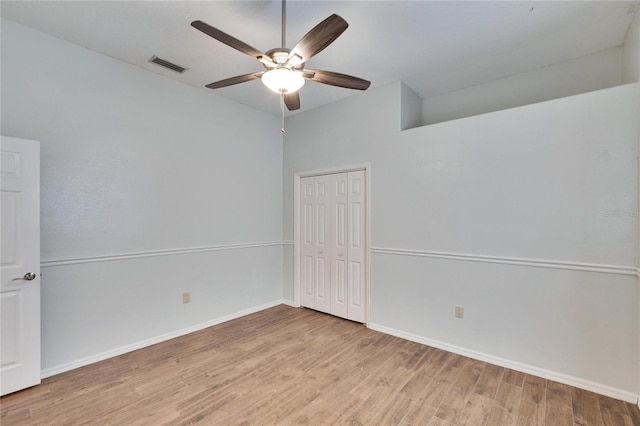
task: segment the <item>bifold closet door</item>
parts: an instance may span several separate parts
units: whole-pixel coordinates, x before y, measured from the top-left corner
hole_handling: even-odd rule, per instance
[[[301,305],[356,321],[365,322],[364,296],[365,292],[365,255],[364,251],[365,225],[365,188],[364,171],[341,173],[301,178],[300,185],[300,270]]]
[[[331,197],[330,201],[331,211],[331,237],[330,241],[331,245],[331,283],[330,287],[331,295],[331,314],[345,318],[348,318],[348,292],[347,283],[348,275],[347,270],[348,266],[347,225],[348,196],[347,192],[348,184],[348,173],[331,174]]]
[[[347,221],[347,253],[348,265],[347,269],[348,311],[348,319],[360,322],[366,322],[365,309],[366,267],[365,239],[366,235],[366,208],[365,171],[348,172],[348,185],[347,192],[348,198]]]
[[[325,176],[310,177],[302,179],[300,187],[301,193],[301,233],[300,237],[301,251],[301,285],[303,290],[301,294],[301,303],[305,306],[325,312],[330,312],[331,301],[330,296],[330,246],[328,242],[330,235],[330,219],[329,215],[330,203],[330,176]]]

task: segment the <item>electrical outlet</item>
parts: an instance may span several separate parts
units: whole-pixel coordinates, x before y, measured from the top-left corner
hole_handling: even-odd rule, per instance
[[[463,318],[464,316],[464,308],[461,306],[455,306],[455,317],[458,318]]]
[[[190,293],[188,292],[184,292],[182,296],[182,300],[183,304],[191,303],[190,302]]]

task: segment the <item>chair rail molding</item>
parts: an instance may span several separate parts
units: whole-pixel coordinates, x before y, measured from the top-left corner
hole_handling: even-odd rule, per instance
[[[378,247],[370,247],[371,253],[389,255],[409,256],[431,258],[447,259],[459,261],[479,262],[543,268],[572,270],[581,271],[633,276],[640,275],[640,269],[633,266],[626,266],[576,262],[527,258],[518,258],[480,255],[462,253],[430,251],[407,249],[388,248]]]
[[[41,261],[41,267],[51,267],[78,264],[142,258],[185,254],[194,253],[216,251],[245,249],[262,247],[279,246],[284,243],[281,241],[267,241],[263,242],[243,243],[234,244],[183,248],[167,249],[143,252],[125,253],[109,255],[72,258],[53,260],[47,260]]]

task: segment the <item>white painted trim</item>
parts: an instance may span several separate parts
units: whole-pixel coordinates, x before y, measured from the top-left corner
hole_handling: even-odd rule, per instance
[[[275,300],[275,301],[230,314],[186,328],[144,340],[127,345],[82,359],[46,369],[41,371],[41,378],[45,378],[88,365],[107,359],[149,346],[188,334],[216,325],[254,313],[282,304],[289,304],[284,300]]]
[[[490,256],[476,255],[460,253],[439,252],[416,250],[372,247],[370,252],[378,254],[396,255],[448,259],[462,261],[482,262],[544,268],[561,269],[582,271],[634,276],[639,272],[635,267],[574,262],[545,260],[525,258],[517,258]]]
[[[430,346],[460,355],[508,368],[525,373],[590,391],[614,398],[633,403],[637,401],[638,396],[631,392],[619,389],[567,375],[498,357],[431,339],[372,323],[368,325],[370,329],[418,343]]]
[[[287,245],[294,246],[294,241],[292,240],[284,240],[283,243],[283,245]]]
[[[300,178],[306,177],[340,173],[348,172],[353,171],[358,171],[362,170],[366,172],[370,172],[371,167],[371,163],[360,163],[362,164],[357,164],[342,166],[319,169],[309,171],[295,172],[295,177]]]
[[[161,250],[145,252],[128,253],[113,255],[100,256],[77,258],[72,258],[56,260],[49,260],[41,261],[41,267],[49,267],[78,264],[133,259],[162,256],[206,252],[213,251],[232,250],[283,245],[282,241],[268,241],[266,242],[249,243],[199,247],[189,248],[184,248]]]
[[[294,301],[286,299],[283,299],[282,302],[282,304],[296,308],[301,306],[297,305],[296,305]]]
[[[371,293],[370,288],[371,266],[371,217],[372,209],[371,211],[372,201],[371,168],[371,164],[367,164],[365,168],[365,177],[367,189],[366,200],[366,227],[365,231],[366,235],[365,253],[366,265],[366,302],[367,304],[365,314],[366,323],[365,324],[368,328],[371,318]]]
[[[299,205],[300,201],[300,197],[299,193],[300,189],[300,182],[301,176],[294,172],[293,192],[294,191],[293,197],[294,207],[294,218],[293,216],[294,224],[294,255],[293,268],[294,278],[293,287],[294,303],[296,306],[300,306],[300,293],[299,289],[300,285],[299,273],[300,251],[300,235],[299,231],[300,217],[300,210]]]
[[[300,219],[299,202],[300,180],[305,177],[316,176],[354,171],[365,171],[365,185],[367,186],[366,203],[365,234],[366,232],[365,251],[366,272],[365,287],[366,298],[365,319],[365,325],[369,325],[371,304],[370,291],[371,261],[370,256],[371,234],[370,229],[371,207],[371,195],[372,191],[371,186],[371,163],[358,164],[327,168],[308,171],[294,172],[293,198],[294,206],[294,262],[293,266],[294,274],[294,306],[300,307],[300,294],[299,290],[300,284],[299,276],[300,244],[299,227]]]

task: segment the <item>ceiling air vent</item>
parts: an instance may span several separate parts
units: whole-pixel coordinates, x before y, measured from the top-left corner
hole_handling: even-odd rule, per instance
[[[166,60],[160,58],[154,55],[149,60],[149,62],[154,63],[161,66],[179,73],[182,73],[187,70],[187,68],[177,65]]]

